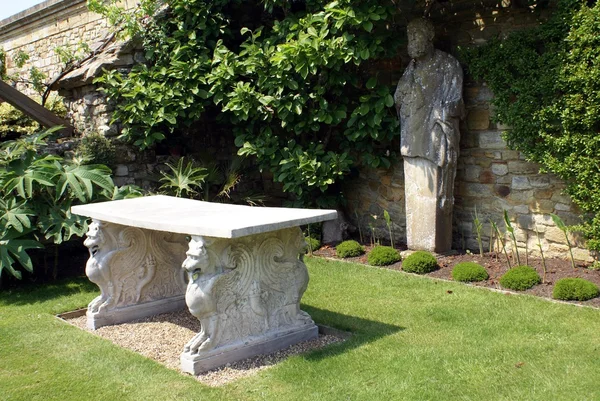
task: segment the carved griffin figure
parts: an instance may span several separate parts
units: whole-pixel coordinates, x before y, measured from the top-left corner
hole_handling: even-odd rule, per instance
[[[184,352],[194,354],[207,352],[217,347],[242,341],[254,337],[259,337],[273,330],[284,330],[288,327],[313,323],[309,316],[299,309],[299,302],[308,282],[308,274],[306,268],[298,256],[302,243],[303,237],[294,231],[281,230],[276,234],[266,234],[230,242],[221,239],[192,236],[183,266],[189,277],[186,295],[186,302],[191,313],[201,321],[201,331],[184,346]]]

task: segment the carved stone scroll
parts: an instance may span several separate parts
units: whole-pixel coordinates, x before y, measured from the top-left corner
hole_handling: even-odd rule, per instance
[[[120,323],[134,319],[180,309],[184,307],[184,296],[186,285],[185,276],[180,267],[185,255],[186,243],[184,235],[143,229],[93,220],[89,227],[84,245],[89,249],[90,257],[86,265],[86,276],[100,288],[102,294],[89,303],[87,314],[89,328],[95,329],[106,325]]]
[[[201,331],[187,343],[181,356],[182,370],[194,374],[234,361],[283,348],[295,343],[317,337],[318,329],[308,314],[300,310],[300,300],[308,284],[308,271],[302,259],[304,240],[301,230],[296,227],[267,233],[232,239],[192,236],[186,258],[182,266],[188,276],[186,302],[191,313],[201,321]]]

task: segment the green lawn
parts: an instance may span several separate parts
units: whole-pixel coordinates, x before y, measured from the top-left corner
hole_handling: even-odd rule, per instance
[[[354,336],[348,341],[308,354],[294,357],[255,376],[218,388],[211,388],[102,339],[57,320],[54,314],[85,306],[97,293],[94,286],[82,280],[0,294],[0,399],[5,400],[277,400],[553,400],[600,400],[600,310],[555,303],[527,296],[506,295],[482,289],[353,264],[308,258],[311,280],[302,305],[317,322],[352,332]]]

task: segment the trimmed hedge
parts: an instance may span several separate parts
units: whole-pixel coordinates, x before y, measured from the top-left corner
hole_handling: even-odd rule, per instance
[[[362,246],[356,241],[352,240],[348,240],[341,243],[336,246],[336,250],[337,256],[342,258],[355,257],[364,254],[364,250]]]
[[[476,282],[485,280],[489,278],[489,276],[485,268],[479,264],[474,262],[462,262],[455,265],[452,271],[452,276],[454,280],[462,282]]]
[[[570,300],[585,301],[594,298],[600,295],[600,290],[595,284],[587,280],[580,278],[564,278],[557,281],[553,290],[553,298],[563,300],[572,301]]]
[[[378,245],[373,248],[368,255],[368,264],[375,266],[383,266],[390,265],[397,262],[401,260],[401,257],[397,250],[389,246],[380,246]]]
[[[438,268],[437,261],[435,257],[430,252],[424,251],[417,251],[405,258],[402,264],[402,268],[404,271],[419,274],[425,274],[435,270]]]
[[[526,290],[541,282],[541,279],[536,270],[529,266],[522,265],[524,266],[519,266],[509,269],[499,280],[502,287],[518,291]]]

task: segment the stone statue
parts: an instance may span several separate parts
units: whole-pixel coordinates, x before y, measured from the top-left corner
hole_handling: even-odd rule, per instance
[[[460,139],[459,120],[464,116],[464,106],[462,98],[463,76],[461,66],[454,57],[433,47],[434,28],[430,21],[420,18],[410,22],[407,27],[408,43],[408,54],[412,59],[398,83],[394,98],[401,124],[401,153],[404,158],[405,190],[407,226],[407,241],[409,249],[420,249],[438,252],[445,252],[451,250],[452,238],[452,224],[453,190]]]

